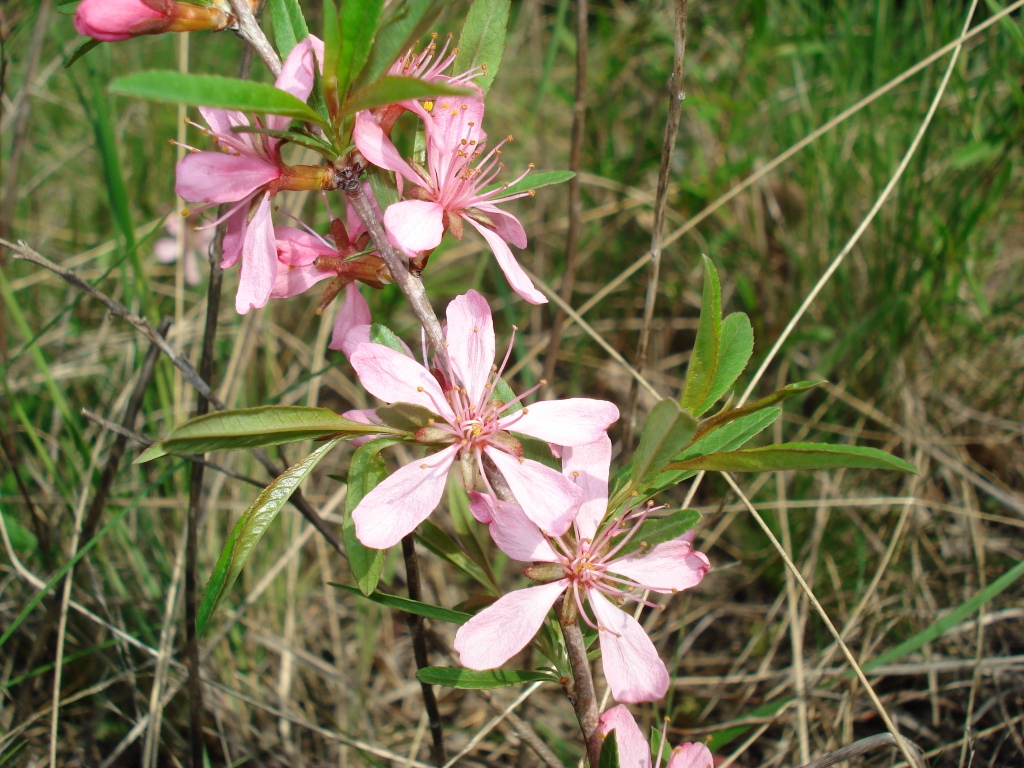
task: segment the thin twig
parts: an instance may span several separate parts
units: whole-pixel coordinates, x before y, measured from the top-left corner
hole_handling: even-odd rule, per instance
[[[646,368],[659,282],[663,232],[672,162],[682,111],[682,103],[685,98],[684,84],[688,0],[675,0],[674,52],[674,65],[670,81],[669,110],[665,128],[654,210],[654,217],[650,255],[650,270],[645,301],[643,326],[639,337],[635,366],[641,376]],[[633,378],[627,400],[626,417],[623,429],[623,444],[627,450],[631,447],[636,423],[639,394],[638,382]]]
[[[831,753],[806,764],[801,768],[828,768],[828,767],[884,746],[896,746],[896,741],[891,732],[864,738]],[[914,755],[919,757],[920,751],[915,744],[904,737],[900,737],[903,743]]]
[[[237,34],[245,40],[259,56],[274,76],[277,77],[282,72],[282,61],[270,43],[256,19],[252,10],[246,0],[230,0],[238,26]]]
[[[586,108],[587,82],[587,40],[589,4],[588,0],[577,0],[576,37],[576,82],[569,168],[575,174],[569,182],[568,192],[569,202],[569,216],[565,252],[565,264],[560,287],[560,295],[565,303],[571,305],[577,266],[582,211],[580,171],[582,166]],[[560,306],[552,322],[543,378],[548,381],[553,381],[562,338],[561,331],[566,318],[566,312]]]
[[[601,740],[597,730],[599,722],[599,707],[585,641],[577,617],[567,624],[560,623],[568,657],[573,674],[571,690],[567,690],[584,737],[591,767],[600,764]],[[564,596],[556,600],[555,609],[557,614],[561,615],[564,602]]]

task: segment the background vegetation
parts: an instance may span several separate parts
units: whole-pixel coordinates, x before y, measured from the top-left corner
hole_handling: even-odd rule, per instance
[[[865,663],[947,618],[944,634],[872,671],[872,682],[901,728],[938,765],[1024,765],[1022,584],[1002,584],[980,610],[955,612],[1023,559],[1020,543],[1024,503],[1024,239],[1022,154],[1024,37],[1018,12],[966,42],[936,116],[895,193],[815,301],[757,388],[766,393],[786,381],[825,378],[831,383],[788,407],[773,439],[846,441],[889,449],[921,467],[915,478],[853,471],[744,479],[744,492],[769,515],[818,598]],[[69,607],[54,588],[111,456],[114,434],[81,410],[121,423],[150,344],[95,301],[6,251],[0,276],[4,378],[0,507],[6,532],[0,569],[0,765],[42,765],[48,760],[56,658],[61,658],[58,765],[177,765],[186,751],[187,719],[183,694],[181,594],[188,470],[180,460],[131,467],[140,446],[131,441],[109,488],[92,548],[76,561]],[[699,311],[702,252],[720,265],[726,310],[750,313],[762,358],[889,181],[935,95],[948,55],[898,84],[752,183],[745,181],[820,126],[960,35],[968,5],[921,0],[729,2],[690,3],[686,91],[667,222],[672,238],[662,266],[649,378],[665,394],[679,391]],[[185,354],[197,356],[205,311],[205,284],[187,286],[179,267],[157,264],[152,248],[173,208],[175,108],[109,97],[104,87],[116,73],[176,65],[178,40],[163,36],[98,47],[67,71],[60,64],[78,44],[70,19],[44,1],[9,0],[0,11],[3,50],[1,231],[76,272],[151,321],[173,319],[168,338]],[[424,719],[403,617],[331,587],[348,579],[346,565],[290,507],[260,545],[205,648],[211,765],[358,765],[427,757]],[[693,501],[705,514],[696,539],[714,566],[702,585],[646,620],[678,679],[667,703],[671,742],[715,736],[716,754],[741,766],[790,765],[885,729],[777,556],[723,481],[708,477]],[[600,335],[631,359],[640,327],[672,50],[670,4],[659,0],[591,2],[587,57],[588,107],[583,146],[583,219],[573,301]],[[278,302],[241,319],[224,302],[214,384],[228,405],[318,403],[340,410],[365,403],[341,354],[325,350],[331,324],[309,298]],[[504,153],[508,169],[568,167],[575,79],[574,2],[515,2],[506,56],[488,101],[487,131],[516,137]],[[570,322],[562,333],[551,391],[626,401],[630,379],[591,338]],[[508,298],[508,290],[479,239],[469,236],[436,252],[424,277],[437,307],[471,286]],[[523,261],[552,285],[563,275],[567,222],[565,189],[551,187],[516,205],[532,238]],[[160,358],[132,429],[154,439],[189,416],[195,392]],[[522,382],[541,379],[553,311],[496,302],[499,338],[520,325],[513,361]],[[256,495],[255,487],[213,471],[201,537],[205,577],[236,517]],[[571,711],[560,690],[548,686],[517,709],[567,762],[580,754]],[[462,748],[519,691],[499,690],[491,698],[441,689],[450,750]],[[190,40],[190,70],[235,74],[241,43],[225,35]],[[331,522],[343,519],[345,456],[306,484],[306,496]],[[474,747],[466,764],[534,764],[504,722]],[[465,587],[426,554],[427,596],[450,607],[467,598]],[[414,327],[394,290],[370,298],[401,333]],[[219,467],[266,482],[267,474],[248,454],[211,456]],[[293,195],[283,207],[314,212],[320,203]],[[456,31],[462,4],[456,3],[437,29]],[[973,15],[977,26],[1002,7],[990,0]],[[899,756],[881,751],[863,764],[894,765]],[[225,292],[233,295],[237,272],[225,275]],[[803,684],[807,696],[780,708]]]

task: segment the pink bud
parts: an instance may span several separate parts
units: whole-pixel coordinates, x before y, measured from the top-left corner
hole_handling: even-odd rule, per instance
[[[106,42],[122,41],[136,36],[161,33],[208,30],[218,31],[227,27],[232,21],[230,16],[217,8],[201,6],[169,0],[82,0],[76,11],[74,22],[78,33]]]

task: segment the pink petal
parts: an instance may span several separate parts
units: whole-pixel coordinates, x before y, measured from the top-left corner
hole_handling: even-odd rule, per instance
[[[555,601],[568,585],[566,580],[560,581],[515,591],[507,594],[472,618],[457,631],[454,646],[459,653],[461,663],[470,669],[483,670],[500,666],[526,646],[536,634]]]
[[[221,268],[228,268],[234,265],[241,257],[247,226],[248,206],[241,206],[237,211],[229,216],[226,221],[226,229],[222,244],[222,255]]]
[[[482,99],[465,96],[443,96],[436,99],[429,120],[424,123],[428,141],[428,164],[432,170],[449,164],[452,155],[465,147],[463,141],[480,145],[486,141],[486,135],[481,129],[485,105]]]
[[[156,259],[163,264],[172,264],[176,262],[178,257],[178,247],[175,238],[160,238],[154,244],[153,249]]]
[[[710,568],[709,560],[703,553],[692,551],[690,543],[681,538],[659,544],[642,554],[638,552],[614,561],[610,568],[612,572],[631,579],[651,590],[663,593],[677,592],[698,585]]]
[[[280,226],[274,229],[279,262],[283,264],[294,266],[311,266],[318,256],[337,256],[336,250],[320,238],[306,231],[294,227]]]
[[[429,371],[413,359],[380,344],[358,344],[349,356],[350,360],[364,388],[376,397],[388,403],[405,402],[421,405],[448,420],[454,420],[454,415],[439,385]]]
[[[329,348],[342,351],[346,356],[350,356],[356,345],[360,343],[370,343],[369,333],[371,320],[370,310],[357,285],[351,282],[346,288],[345,297],[336,319]],[[362,329],[357,335],[356,329]]]
[[[476,492],[470,492],[470,506],[476,519],[489,524],[489,532],[496,545],[511,558],[523,562],[558,562],[559,559],[548,540],[518,505],[504,502]]]
[[[536,304],[548,303],[546,297],[534,287],[532,282],[517,261],[501,236],[467,217],[462,217],[478,230],[488,243],[509,283],[513,290],[529,303]]]
[[[490,397],[485,391],[494,362],[495,340],[491,313],[486,300],[477,291],[471,290],[464,295],[456,297],[447,307],[447,319],[446,345],[453,372],[467,391],[470,402],[477,403],[486,402]]]
[[[357,536],[364,546],[379,549],[385,549],[397,543],[408,534],[436,508],[445,489],[448,472],[459,446],[451,446],[438,453],[405,465],[382,482],[362,499],[352,514]]]
[[[366,159],[374,165],[397,173],[414,184],[424,187],[424,181],[401,156],[397,149],[368,111],[357,112],[353,133],[353,142]]]
[[[530,405],[521,411],[501,419],[502,428],[532,436],[549,443],[565,446],[580,446],[592,443],[600,439],[619,416],[619,411],[615,405],[606,401],[584,398],[574,398],[562,400],[541,401]]]
[[[623,768],[651,768],[651,756],[649,746],[632,715],[624,705],[620,704],[602,713],[599,720],[598,733],[603,737],[614,730],[618,749],[619,765]]]
[[[570,481],[559,473],[535,461],[516,458],[494,448],[488,447],[484,450],[501,472],[519,505],[530,520],[548,535],[557,536],[567,532],[582,500],[582,492]]]
[[[354,409],[341,414],[343,418],[365,424],[379,424],[375,409]],[[366,435],[366,436],[354,438],[348,441],[352,446],[358,447],[376,438],[374,435]]]
[[[666,768],[713,768],[714,762],[713,756],[707,746],[701,743],[684,743],[673,750]]]
[[[112,42],[125,40],[137,34],[140,25],[144,28],[155,21],[165,19],[169,22],[166,14],[154,9],[141,0],[83,0],[76,9],[74,23],[77,31],[81,34],[103,41]]]
[[[240,201],[278,178],[282,172],[274,165],[252,156],[242,155],[231,155],[220,152],[197,152],[186,155],[177,165],[176,193],[186,201],[220,203]]]
[[[479,210],[484,211],[495,225],[495,232],[507,242],[524,249],[527,245],[527,237],[524,228],[517,218],[511,214],[501,210],[492,204],[484,203],[473,206]]]
[[[231,130],[235,127],[250,127],[250,122],[246,115],[242,112],[234,110],[226,110],[207,107],[199,107],[199,111],[203,118],[210,127],[212,132],[220,137],[227,137],[250,142],[252,138],[244,133],[237,133]]]
[[[246,230],[242,250],[242,266],[235,306],[238,314],[245,314],[251,309],[265,306],[273,289],[278,266],[271,212],[270,194],[264,196]]]
[[[314,56],[321,74],[323,70],[324,50],[324,42],[314,36],[310,36],[295,45],[283,63],[282,69],[275,82],[275,87],[285,91],[303,101],[307,99],[311,93],[314,81]]]
[[[277,269],[273,289],[269,298],[287,298],[302,294],[321,281],[333,277],[333,273],[318,269],[313,266],[295,266],[279,263]]]
[[[599,638],[605,676],[616,700],[627,703],[655,701],[663,697],[667,691],[669,683],[669,675],[652,642],[638,622],[628,613],[616,607],[596,590],[588,590],[588,597],[600,629]]]
[[[390,205],[384,215],[384,222],[390,242],[410,257],[420,252],[435,248],[441,241],[443,234],[443,218],[444,208],[438,203],[419,200],[406,200]]]
[[[608,479],[612,448],[610,438],[606,434],[592,444],[563,449],[562,474],[572,479],[582,491],[584,500],[574,522],[579,539],[594,539],[600,524],[607,512],[608,496]]]

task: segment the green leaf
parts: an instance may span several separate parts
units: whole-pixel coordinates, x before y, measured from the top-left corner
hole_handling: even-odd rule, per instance
[[[502,188],[502,196],[516,194],[568,181],[576,175],[573,171],[557,171],[532,172],[516,183],[507,185],[500,183],[492,184],[485,188],[484,194]]]
[[[196,625],[197,633],[202,636],[211,617],[226,593],[234,583],[251,553],[269,526],[300,484],[328,452],[339,443],[341,439],[334,439],[325,444],[281,474],[265,488],[238,521],[227,541],[208,581],[197,612]]]
[[[376,591],[369,595],[364,595],[356,588],[336,583],[329,583],[330,585],[343,590],[370,600],[383,606],[431,619],[462,625],[471,618],[470,614],[427,604],[407,598],[386,594]]]
[[[351,572],[359,588],[364,595],[370,595],[376,588],[384,565],[385,551],[366,547],[357,538],[351,515],[363,498],[388,475],[380,450],[402,441],[392,438],[382,438],[365,443],[355,451],[350,462],[345,503],[345,515],[342,527],[342,535]]]
[[[339,117],[341,101],[338,90],[338,66],[341,44],[341,31],[338,16],[336,0],[323,0],[322,7],[324,51],[324,59],[323,72],[321,80],[327,111],[332,120]]]
[[[694,414],[699,416],[708,410],[725,394],[730,390],[746,366],[753,351],[754,343],[753,331],[748,317],[742,313],[733,313],[724,319],[721,325],[720,351],[717,367],[709,390]]]
[[[417,39],[426,33],[445,5],[450,4],[451,0],[445,0],[439,3],[432,0],[403,0],[404,2],[391,4],[377,33],[367,66],[364,70],[362,80],[369,82],[376,79],[388,69],[393,62],[412,48]]]
[[[452,538],[434,524],[424,520],[418,527],[416,531],[416,538],[429,550],[469,576],[482,585],[491,586],[491,582],[484,570],[465,553]]]
[[[394,428],[405,432],[414,433],[429,423],[437,420],[438,416],[426,408],[416,404],[398,402],[387,406],[379,407],[376,410],[377,417],[385,424]]]
[[[67,59],[63,65],[64,70],[69,68],[86,54],[101,44],[103,41],[90,38],[79,45]]]
[[[151,446],[134,461],[139,464],[170,454],[190,455],[222,450],[231,450],[280,444],[308,439],[320,439],[344,433],[348,436],[396,432],[390,428],[378,425],[369,425],[347,419],[326,408],[313,408],[298,406],[263,406],[254,408],[224,411],[208,414],[191,420],[172,431],[166,438]]]
[[[474,83],[487,93],[499,69],[505,45],[506,28],[511,4],[510,0],[474,0],[459,38],[458,53],[452,69],[457,75],[478,67],[482,67],[483,73],[475,78]]]
[[[389,206],[399,200],[398,195],[392,172],[372,165],[366,172],[366,177],[370,183],[372,191],[382,212],[386,211]]]
[[[624,556],[643,547],[649,549],[661,543],[679,538],[694,527],[700,519],[700,515],[696,510],[685,509],[675,511],[665,517],[657,518],[650,518],[646,520],[641,528],[618,553],[617,557]]]
[[[789,443],[736,451],[710,454],[702,457],[672,463],[667,468],[680,470],[691,469],[730,472],[760,472],[805,469],[861,468],[891,470],[916,473],[917,469],[912,465],[881,450],[865,447],[808,443]]]
[[[704,412],[699,410],[709,395],[717,372],[721,348],[722,325],[721,316],[721,297],[719,279],[713,263],[707,256],[703,256],[705,271],[701,311],[695,343],[687,373],[683,393],[680,399],[682,407],[697,416]]]
[[[344,101],[351,85],[357,78],[367,62],[385,0],[344,0],[341,6],[339,18],[341,33],[340,47],[337,65],[339,97]]]
[[[484,544],[490,540],[486,527],[477,521],[470,510],[468,495],[461,481],[454,473],[448,477],[447,490],[448,509],[451,521],[459,542],[465,552],[486,576],[486,582],[479,582],[494,595],[500,595],[501,591],[498,586],[492,565],[493,556],[488,554]]]
[[[612,729],[604,738],[600,751],[598,768],[620,768],[619,754],[616,731]]]
[[[632,460],[630,473],[631,487],[636,489],[643,487],[665,468],[666,464],[674,458],[689,443],[697,429],[697,421],[682,409],[674,400],[666,399],[656,404],[647,418],[637,449]]]
[[[390,76],[384,76],[354,93],[341,110],[342,115],[350,115],[362,110],[409,100],[436,97],[447,95],[474,95],[470,89],[429,82],[415,78]]]
[[[492,397],[499,400],[504,403],[509,403],[516,400],[516,396],[510,386],[503,378],[499,377],[494,386]],[[500,415],[505,416],[515,413],[523,409],[522,401],[517,401],[512,405],[505,409]]]
[[[265,135],[305,147],[317,152],[327,159],[332,161],[338,158],[339,153],[333,145],[318,137],[293,130],[276,130],[252,126],[233,126],[232,133],[253,133]]]
[[[170,70],[151,70],[122,76],[112,82],[109,89],[113,93],[165,102],[204,106],[233,110],[281,115],[328,127],[321,117],[304,103],[290,93],[267,84],[214,75],[185,74]]]
[[[269,4],[272,20],[274,36],[280,56],[284,59],[298,43],[307,38],[309,34],[302,11],[297,0],[269,0]]]
[[[489,689],[527,684],[540,681],[557,683],[559,679],[550,672],[526,670],[491,670],[479,671],[462,668],[430,667],[421,668],[417,673],[417,677],[422,683],[469,690]]]
[[[408,354],[408,350],[394,332],[384,325],[380,323],[372,323],[370,331],[370,341],[374,343],[381,344],[397,352],[404,354]]]
[[[697,435],[701,437],[719,429],[723,425],[740,419],[793,397],[804,393],[824,383],[819,381],[806,381],[791,384],[743,407],[725,410],[701,422]]]

